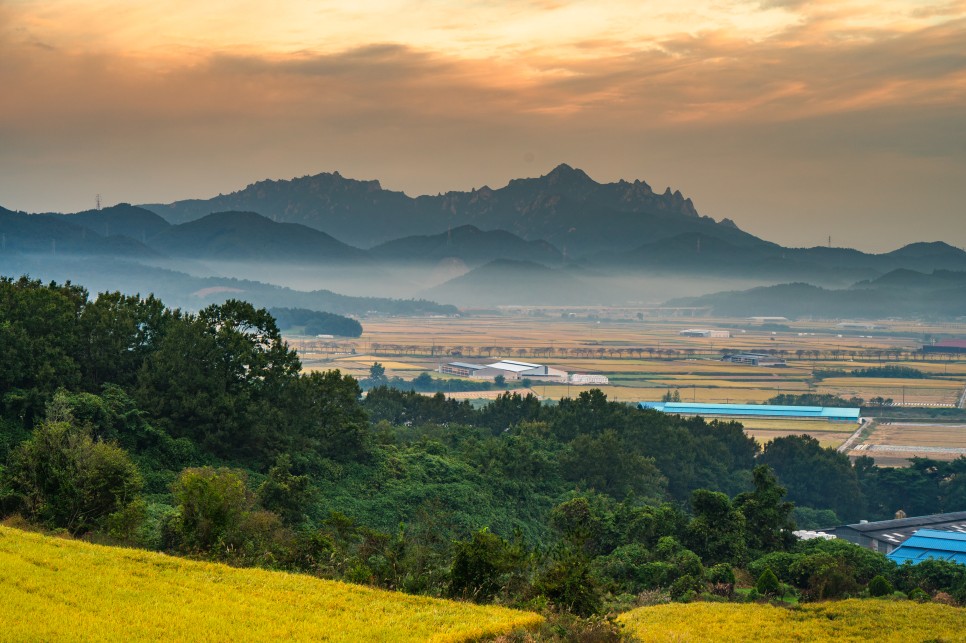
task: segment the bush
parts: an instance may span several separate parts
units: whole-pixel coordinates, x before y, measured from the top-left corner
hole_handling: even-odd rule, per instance
[[[703,589],[703,582],[699,579],[690,575],[684,575],[675,580],[670,586],[669,592],[673,600],[685,602],[689,602],[697,593]]]
[[[111,443],[94,441],[89,431],[70,422],[43,423],[12,453],[9,468],[4,471],[5,485],[12,491],[17,507],[25,516],[50,528],[62,528],[75,535],[94,530],[105,530],[112,515],[117,514],[112,527],[128,536],[136,530],[136,522],[141,513],[129,506],[139,500],[144,483],[138,469],[124,450]]]
[[[765,570],[757,580],[755,588],[759,594],[769,596],[776,596],[781,590],[781,586],[777,577],[771,569],[767,568]]]
[[[877,575],[869,583],[868,588],[870,596],[875,597],[882,597],[892,595],[894,591],[893,585],[881,575]]]

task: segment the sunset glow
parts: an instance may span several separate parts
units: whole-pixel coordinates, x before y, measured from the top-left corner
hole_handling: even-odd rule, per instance
[[[417,2],[391,1],[263,3],[231,0],[155,3],[12,0],[0,5],[0,205],[34,211],[83,209],[99,191],[114,201],[167,201],[237,189],[252,181],[336,170],[412,193],[432,193],[541,174],[563,160],[602,180],[643,178],[660,190],[667,184],[694,198],[698,210],[785,244],[810,245],[836,233],[844,244],[876,249],[895,247],[901,239],[922,236],[923,223],[948,242],[966,245],[966,180],[966,2],[765,1],[755,2]]]

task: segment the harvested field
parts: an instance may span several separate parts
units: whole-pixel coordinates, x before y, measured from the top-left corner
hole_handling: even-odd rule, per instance
[[[913,457],[926,457],[941,460],[951,460],[961,456],[966,456],[966,424],[912,423],[882,423],[874,426],[870,434],[858,445],[850,451],[849,456],[857,456],[861,455],[873,457],[877,463],[887,466],[895,462],[903,463]]]
[[[822,447],[828,447],[837,448],[841,445],[851,436],[853,432],[843,432],[788,430],[777,430],[749,429],[745,428],[745,433],[753,437],[763,446],[767,443],[777,438],[806,434],[818,440]]]

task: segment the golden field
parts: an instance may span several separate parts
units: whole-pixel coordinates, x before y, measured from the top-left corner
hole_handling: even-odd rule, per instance
[[[402,594],[299,575],[191,561],[145,551],[99,546],[0,527],[0,641],[155,641],[159,640],[202,641],[279,641],[298,640],[353,641],[468,641],[540,623],[541,617],[532,613]]]
[[[809,604],[790,608],[756,604],[712,603],[672,604],[640,608],[622,615],[619,619],[626,627],[627,632],[645,642],[730,642],[734,641],[867,642],[899,643],[927,641],[966,641],[966,610],[933,603],[920,604],[911,601],[869,600],[850,599],[845,601]]]

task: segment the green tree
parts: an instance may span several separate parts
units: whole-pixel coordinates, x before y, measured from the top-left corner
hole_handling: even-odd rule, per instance
[[[29,428],[43,416],[45,405],[55,390],[61,387],[74,387],[80,383],[80,369],[78,363],[81,342],[78,333],[77,320],[87,300],[87,291],[68,282],[62,286],[52,282],[48,285],[23,277],[16,281],[6,277],[0,277],[0,410],[7,416],[20,420]]]
[[[285,345],[273,319],[265,310],[255,308],[248,303],[231,300],[220,306],[210,306],[196,316],[181,316],[172,321],[157,350],[149,358],[139,373],[137,394],[139,405],[176,437],[187,437],[220,456],[260,460],[286,450],[291,436],[285,432],[291,407],[298,400],[295,389],[301,366],[296,354]]]
[[[868,588],[870,596],[875,597],[879,597],[890,596],[894,593],[894,589],[890,582],[881,575],[877,575],[869,583]]]
[[[779,580],[771,569],[766,568],[756,582],[755,588],[760,595],[767,596],[775,596],[780,592],[781,586]]]
[[[449,576],[449,592],[451,596],[472,600],[476,602],[489,602],[509,581],[509,576],[515,572],[520,573],[525,564],[527,556],[521,544],[512,544],[485,529],[474,532],[470,540],[454,542],[454,552],[453,561]]]
[[[857,476],[847,456],[838,452],[833,448],[823,448],[815,438],[808,436],[788,436],[774,439],[766,445],[759,462],[771,467],[780,482],[787,489],[789,501],[818,509],[830,509],[846,521],[860,517],[864,504],[864,497]]]
[[[238,471],[206,467],[185,469],[171,487],[178,511],[171,526],[182,549],[208,551],[231,540],[238,531],[246,515],[254,509],[254,498],[248,489],[245,475]]]
[[[139,471],[126,452],[114,444],[94,441],[86,428],[76,426],[70,421],[40,423],[26,441],[12,453],[9,466],[4,472],[6,484],[14,493],[20,510],[29,518],[51,528],[63,528],[74,534],[106,529],[110,516],[130,509],[131,505],[139,501],[143,483]]]
[[[740,494],[734,498],[733,504],[745,518],[745,534],[747,547],[754,552],[764,553],[788,549],[795,541],[793,533],[795,525],[791,517],[794,507],[793,503],[784,501],[785,489],[779,485],[777,480],[770,468],[766,465],[758,465],[753,471],[754,492]]]
[[[384,381],[386,377],[386,373],[385,368],[382,364],[378,362],[374,362],[369,371],[369,380],[380,380]]]
[[[165,309],[161,301],[153,296],[145,298],[114,293],[100,293],[95,301],[86,305],[79,319],[78,329],[82,338],[81,345],[82,355],[80,360],[85,386],[88,390],[98,390],[104,383],[112,383],[128,387],[134,383],[140,368],[147,356],[158,348],[168,323],[173,317],[171,312]]]
[[[744,562],[745,550],[745,518],[738,509],[733,506],[729,498],[723,493],[700,489],[693,492],[691,504],[695,515],[687,525],[685,543],[690,549],[699,555],[705,564],[727,563],[738,566]]]
[[[501,374],[499,374],[494,377],[494,384],[498,387],[502,388],[506,386],[506,377]]]
[[[561,458],[561,468],[567,479],[580,482],[592,489],[620,499],[632,494],[644,498],[659,499],[663,497],[666,486],[666,480],[656,466],[654,460],[640,455],[618,438],[616,431],[609,429],[596,436],[584,434],[573,440]]]
[[[310,478],[305,475],[294,475],[291,470],[291,459],[286,453],[277,458],[275,465],[270,468],[267,478],[258,488],[257,495],[259,502],[264,508],[279,514],[284,521],[290,524],[297,524],[303,521],[307,510],[312,500],[312,490]]]
[[[298,387],[300,437],[302,448],[337,459],[359,459],[367,454],[371,440],[368,415],[360,403],[361,391],[356,380],[348,375],[343,375],[337,370],[322,372],[314,372],[302,377]]]

